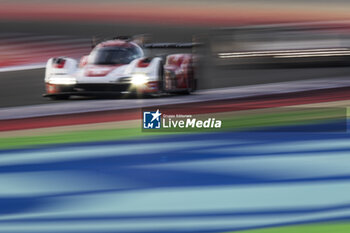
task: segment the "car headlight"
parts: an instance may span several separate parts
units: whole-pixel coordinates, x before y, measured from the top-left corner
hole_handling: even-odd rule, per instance
[[[148,76],[144,74],[135,74],[133,75],[132,76],[131,83],[136,86],[138,86],[146,84],[148,81]]]
[[[75,78],[69,77],[54,77],[49,79],[48,83],[52,84],[61,85],[73,85],[77,83]]]

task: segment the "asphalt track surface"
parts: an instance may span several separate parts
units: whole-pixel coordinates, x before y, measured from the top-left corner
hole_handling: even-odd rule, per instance
[[[350,68],[344,67],[338,67],[336,68],[323,68],[295,69],[285,70],[281,69],[261,70],[222,70],[212,74],[213,79],[203,80],[206,84],[205,85],[213,87],[221,87],[245,85],[297,80],[310,79],[314,78],[340,77],[349,76]],[[43,80],[44,74],[44,69],[35,69],[31,70],[4,72],[0,73],[0,107],[5,107],[20,106],[64,102],[68,102],[73,100],[63,101],[53,101],[42,97],[44,90],[44,84]],[[332,82],[330,78],[330,83]]]
[[[108,37],[119,35],[130,35],[146,33],[151,34],[156,42],[162,42],[191,41],[193,35],[207,33],[210,29],[206,28],[196,27],[174,26],[170,27],[165,25],[118,24],[78,23],[66,23],[26,22],[2,21],[0,24],[0,32],[36,33],[46,35],[74,35],[88,38],[93,36]],[[350,67],[335,67],[287,68],[253,69],[249,68],[233,69],[213,67],[208,59],[205,59],[198,73],[199,85],[200,89],[247,85],[277,82],[321,78],[329,78],[340,77],[349,76],[350,72]],[[0,72],[0,107],[6,107],[45,104],[53,102],[42,97],[44,90],[44,69],[34,69],[32,70],[4,72]]]

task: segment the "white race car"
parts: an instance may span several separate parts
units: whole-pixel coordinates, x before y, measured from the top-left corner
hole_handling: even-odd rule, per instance
[[[52,58],[48,60],[45,73],[46,93],[42,96],[54,99],[67,99],[71,96],[84,96],[88,95],[93,96],[111,94],[125,94],[134,93],[143,95],[146,94],[155,94],[171,92],[175,92],[190,93],[196,89],[196,81],[194,75],[194,57],[192,53],[184,53],[170,54],[159,56],[146,56],[145,50],[181,48],[189,48],[194,45],[191,43],[184,44],[172,43],[149,44],[142,46],[131,40],[125,39],[113,39],[102,42],[95,46],[89,55],[81,58],[80,63],[73,58],[62,57]]]

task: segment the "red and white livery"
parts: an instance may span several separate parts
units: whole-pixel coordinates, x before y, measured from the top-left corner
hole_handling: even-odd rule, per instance
[[[141,46],[130,40],[113,39],[101,43],[94,47],[90,54],[81,58],[80,63],[74,59],[66,57],[50,58],[47,63],[45,76],[46,92],[45,97],[49,97],[53,99],[65,99],[71,96],[79,96],[107,94],[125,94],[134,93],[143,95],[148,94],[170,93],[174,92],[189,93],[196,89],[196,81],[194,75],[194,57],[192,53],[186,53],[170,54],[159,56],[148,56],[148,50],[180,48],[190,48],[192,44],[165,43],[157,44],[150,44]]]

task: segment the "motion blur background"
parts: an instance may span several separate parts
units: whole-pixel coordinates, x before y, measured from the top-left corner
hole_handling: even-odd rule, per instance
[[[151,34],[154,42],[185,42],[192,41],[193,37],[206,43],[206,49],[198,49],[202,59],[201,70],[197,73],[199,80],[199,88],[210,88],[317,78],[343,76],[348,73],[348,69],[338,65],[347,62],[349,40],[348,15],[349,4],[345,1],[285,1],[192,1],[121,1],[34,1],[1,1],[0,16],[1,45],[0,66],[5,71],[11,66],[35,65],[41,68],[50,56],[69,56],[77,58],[90,52],[91,37],[106,38],[122,35]],[[43,92],[43,85],[40,81],[44,70],[33,70],[24,72],[10,73],[0,73],[4,82],[0,90],[0,106],[46,103],[38,94]],[[299,58],[285,54],[277,59],[270,59],[283,50],[287,51],[292,49],[310,53],[319,56]],[[252,52],[260,50],[272,50],[272,53],[263,56],[259,53],[235,57],[235,52]],[[239,26],[256,25],[265,24],[265,28],[236,29]],[[237,67],[238,64],[260,65],[259,69],[250,69],[253,67]],[[300,23],[296,25],[272,25],[282,23]],[[270,63],[281,65],[276,67],[265,66]],[[224,27],[234,29],[222,31],[217,29]],[[216,65],[236,65],[217,68]],[[290,65],[300,69],[286,69]],[[311,63],[319,60],[327,62],[319,63]],[[304,24],[310,21],[317,25]]]
[[[350,169],[349,165],[350,141],[347,131],[348,126],[350,45],[350,2],[345,0],[264,0],[176,0],[21,0],[9,1],[0,0],[0,232],[12,233],[67,232],[77,233],[146,232],[224,232],[268,228],[264,232],[311,232],[349,232],[350,206]],[[197,41],[204,44],[193,51],[200,57],[197,72],[199,91],[191,96],[168,96],[164,98],[140,99],[77,99],[66,101],[51,101],[41,97],[44,90],[44,67],[48,57],[67,56],[79,59],[90,52],[92,37],[104,38],[145,33],[151,35],[154,42],[186,42]],[[146,107],[181,109],[182,113],[200,114],[224,120],[224,131],[210,133],[206,132],[187,134],[146,134],[141,131],[141,108]]]

